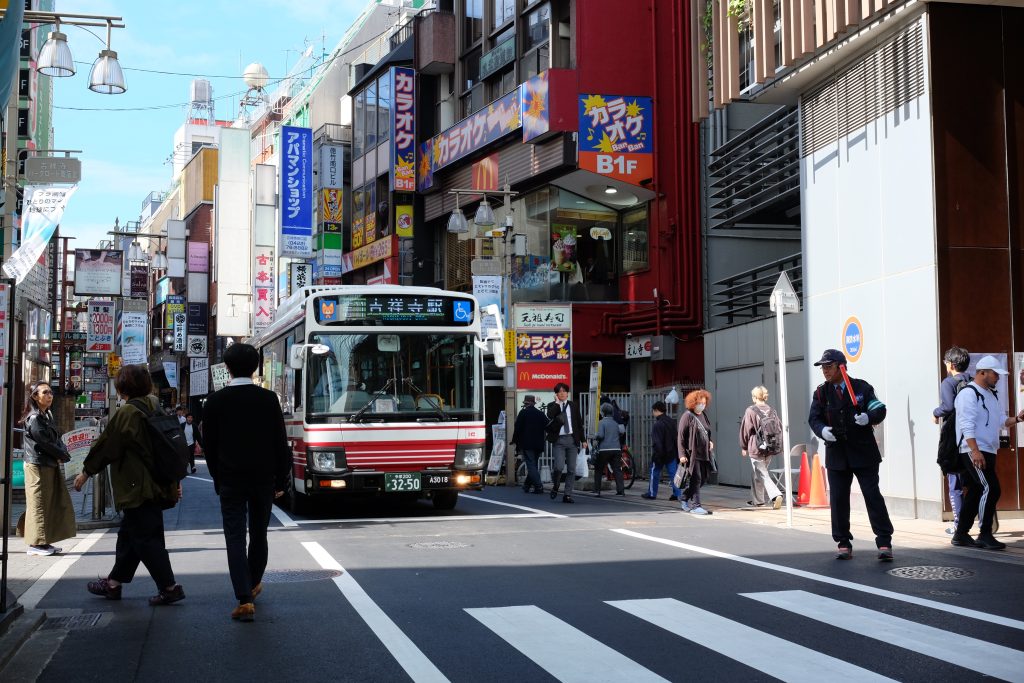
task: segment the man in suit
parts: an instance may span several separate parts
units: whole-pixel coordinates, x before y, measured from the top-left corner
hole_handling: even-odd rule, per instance
[[[555,400],[547,405],[547,416],[550,421],[547,428],[547,440],[553,444],[552,451],[554,463],[552,475],[553,485],[550,497],[556,499],[558,491],[558,475],[567,467],[563,497],[563,503],[574,503],[572,495],[575,478],[576,461],[584,429],[583,422],[578,408],[574,402],[569,399],[569,385],[560,382],[554,386]]]
[[[267,529],[274,499],[283,495],[292,458],[280,403],[275,393],[254,385],[252,377],[259,364],[259,352],[248,344],[235,343],[227,348],[223,359],[232,378],[228,385],[210,396],[204,409],[203,440],[209,470],[220,498],[230,577],[239,606],[232,611],[232,619],[253,622],[255,613],[253,602],[262,589],[262,579],[268,559]],[[248,517],[249,544],[246,553],[246,526]]]

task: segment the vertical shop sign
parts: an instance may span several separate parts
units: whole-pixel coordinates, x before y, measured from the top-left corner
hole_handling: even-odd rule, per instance
[[[320,148],[320,155],[319,184],[320,188],[328,188],[339,189],[343,187],[343,148],[339,146],[325,145]]]
[[[146,298],[148,294],[149,266],[141,264],[132,264],[130,267],[130,275],[129,294],[131,298]]]
[[[12,317],[9,314],[9,285],[5,284],[0,284],[0,379],[0,396],[3,392],[3,385],[6,380],[6,364],[8,361],[8,343],[9,331],[8,326]]]
[[[89,300],[87,311],[87,330],[86,353],[108,353],[113,351],[114,329],[114,301]]]
[[[146,312],[124,311],[121,316],[121,348],[122,364],[127,365],[133,365],[146,363],[146,338],[147,316]]]
[[[652,99],[648,97],[631,97],[595,94],[584,94],[579,96],[579,112],[578,155],[580,168],[633,184],[638,184],[653,177],[653,112]]]
[[[414,236],[413,223],[413,205],[397,205],[395,208],[396,218],[395,216],[396,233],[399,238],[410,238]]]
[[[306,128],[283,126],[281,130],[281,231],[282,237],[281,244],[282,255],[308,259],[312,254],[312,205],[313,199],[312,176],[312,129]]]
[[[294,292],[307,286],[311,283],[312,271],[312,265],[308,263],[298,262],[294,262],[289,265],[290,272],[289,279],[289,295]]]
[[[205,242],[187,241],[187,261],[188,271],[194,273],[205,273],[209,271],[209,245]]]
[[[187,315],[184,313],[175,313],[173,323],[173,334],[174,340],[173,351],[178,352],[186,351],[186,337]]]
[[[394,67],[390,69],[391,87],[393,97],[391,115],[392,141],[391,146],[391,189],[397,192],[415,192],[415,154],[416,150],[414,105],[415,99],[415,73],[413,69],[405,67]]]
[[[274,284],[274,260],[272,247],[256,246],[254,250],[254,261],[253,268],[254,280],[253,303],[253,316],[254,330],[258,331],[266,328],[272,323],[275,309]]]
[[[174,321],[174,316],[178,313],[185,313],[186,309],[186,300],[184,295],[168,295],[166,300],[165,313],[165,322],[164,327],[169,329],[173,327]]]

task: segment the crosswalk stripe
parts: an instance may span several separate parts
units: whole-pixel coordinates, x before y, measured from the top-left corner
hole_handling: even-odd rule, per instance
[[[597,681],[622,682],[666,682],[663,678],[536,606],[527,605],[495,608],[468,608],[464,610],[556,678],[565,683],[593,683]]]
[[[608,604],[668,631],[764,673],[788,682],[819,683],[823,680],[876,681],[893,680],[875,673],[699,608],[671,598],[608,601]]]
[[[742,594],[747,597],[836,627],[908,650],[946,661],[977,672],[1007,680],[1020,680],[1024,672],[1024,652],[911,621],[804,591],[797,590]]]

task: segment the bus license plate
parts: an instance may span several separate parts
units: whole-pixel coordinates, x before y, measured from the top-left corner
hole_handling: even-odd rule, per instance
[[[384,473],[384,492],[417,492],[422,490],[421,476],[420,473]]]
[[[451,475],[448,473],[424,473],[423,476],[425,488],[440,488],[449,487],[451,484]]]

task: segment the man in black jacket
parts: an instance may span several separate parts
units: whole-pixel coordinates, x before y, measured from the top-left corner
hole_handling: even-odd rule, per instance
[[[559,477],[565,467],[567,467],[563,499],[563,503],[574,503],[572,496],[577,458],[580,444],[585,430],[579,410],[575,403],[569,399],[569,385],[560,382],[554,386],[555,400],[547,404],[547,417],[549,421],[547,428],[547,440],[552,443],[553,467],[552,471],[553,487],[550,495],[552,499],[557,498]]]
[[[533,395],[525,395],[522,408],[515,419],[513,438],[510,443],[515,446],[517,451],[521,451],[527,467],[527,476],[523,487],[524,492],[543,493],[543,487],[538,467],[538,461],[545,448],[545,430],[548,420],[542,412],[535,407],[536,400]]]
[[[662,470],[666,467],[672,491],[669,501],[678,501],[682,491],[675,485],[674,480],[678,465],[677,429],[675,420],[666,415],[667,408],[664,402],[658,401],[652,405],[652,413],[655,418],[651,433],[652,441],[652,457],[649,478],[649,487],[647,492],[640,496],[646,499],[656,499]]]
[[[220,498],[230,577],[239,606],[232,611],[232,619],[254,621],[253,599],[262,591],[262,579],[268,559],[267,529],[274,499],[283,495],[292,458],[281,407],[276,394],[253,384],[252,377],[259,364],[259,352],[251,345],[235,343],[225,351],[224,362],[232,377],[228,385],[211,396],[204,407],[203,438],[209,470]],[[247,516],[249,537],[248,555],[246,551],[246,526]]]
[[[857,478],[863,497],[872,529],[875,534],[879,561],[893,561],[891,542],[894,529],[879,487],[879,467],[882,458],[872,428],[886,418],[886,406],[876,397],[872,386],[861,379],[850,379],[848,387],[842,370],[848,362],[841,350],[827,349],[820,360],[813,365],[821,367],[825,382],[818,386],[813,394],[808,421],[813,432],[826,443],[826,470],[829,484],[832,530],[833,537],[838,545],[836,559],[847,560],[852,557],[852,535],[850,531],[850,494],[853,477]]]

